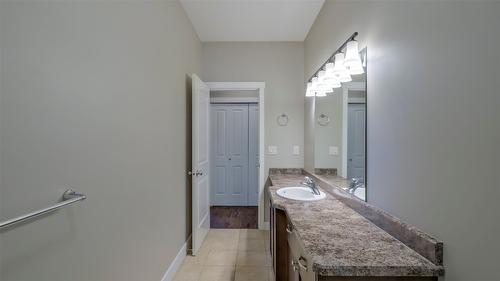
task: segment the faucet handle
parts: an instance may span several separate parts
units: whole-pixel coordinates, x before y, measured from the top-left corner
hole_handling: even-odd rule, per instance
[[[314,182],[313,181],[310,177],[306,176],[304,178],[304,182],[310,183]]]

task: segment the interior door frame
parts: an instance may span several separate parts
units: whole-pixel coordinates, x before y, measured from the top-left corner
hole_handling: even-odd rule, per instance
[[[258,91],[259,120],[259,189],[258,212],[258,225],[259,229],[269,229],[269,225],[264,222],[264,195],[265,173],[265,153],[264,155],[265,125],[264,121],[265,113],[265,101],[264,97],[265,93],[265,82],[206,82],[205,84],[209,87],[210,91]]]

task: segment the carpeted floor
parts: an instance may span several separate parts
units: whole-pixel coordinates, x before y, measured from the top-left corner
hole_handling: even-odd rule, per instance
[[[258,207],[254,206],[212,206],[210,209],[210,220],[211,228],[232,229],[258,229]]]

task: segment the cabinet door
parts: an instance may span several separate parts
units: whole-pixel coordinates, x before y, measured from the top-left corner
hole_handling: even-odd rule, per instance
[[[303,281],[315,281],[316,279],[316,274],[311,270],[306,271],[302,270],[300,270],[300,280]]]
[[[289,281],[301,281],[298,269],[298,267],[294,266],[294,258],[291,249],[289,248],[288,254],[289,252],[289,256],[288,260],[291,262],[289,262],[288,271],[288,275]]]
[[[307,255],[301,242],[291,224],[289,224],[287,228],[288,237],[288,241],[290,256],[289,261],[290,259],[291,267],[298,273],[300,281],[316,281],[316,275],[312,268],[312,263]]]

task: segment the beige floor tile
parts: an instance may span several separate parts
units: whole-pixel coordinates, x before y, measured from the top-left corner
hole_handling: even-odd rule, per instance
[[[239,236],[239,229],[211,229],[204,243],[205,243],[210,250],[237,250],[238,246]]]
[[[199,265],[199,266],[203,265],[206,260],[206,257],[194,256],[189,255],[184,259],[184,263],[186,264],[195,265]]]
[[[234,279],[235,271],[235,267],[231,266],[205,266],[202,270],[200,276],[199,281],[233,281]]]
[[[244,266],[236,268],[235,281],[270,281],[270,272],[271,268],[270,267],[266,267],[258,266],[259,267],[251,266]]]
[[[210,229],[210,230],[207,236],[207,239],[220,238],[229,239],[233,238],[238,239],[240,234],[240,229]]]
[[[249,229],[211,229],[204,243],[198,252],[196,257],[188,255],[185,259],[181,268],[175,278],[176,281],[197,281],[210,280],[225,281],[227,276],[231,277],[231,270],[227,269],[237,265],[245,267],[249,267],[246,272],[244,268],[239,279],[246,280],[244,276],[251,276],[249,271],[251,267],[269,267],[271,264],[271,259],[267,249],[269,245],[268,238],[269,231],[264,231]],[[261,274],[262,268],[255,274]],[[203,276],[204,279],[197,280]],[[201,275],[204,269],[205,274]],[[223,278],[218,280],[213,278]],[[233,270],[233,279],[235,274]],[[253,279],[257,281],[261,279]]]
[[[233,250],[211,250],[206,260],[205,265],[208,266],[235,266],[238,252]]]
[[[209,253],[210,248],[209,248],[207,243],[204,243],[200,248],[198,251],[196,256],[189,255],[188,254],[184,260],[184,263],[189,264],[203,265]]]
[[[271,266],[271,261],[268,254],[264,251],[253,252],[251,251],[238,251],[238,253],[236,265],[239,266]]]
[[[265,249],[265,241],[261,239],[253,239],[240,237],[238,248],[239,251],[264,251]]]
[[[237,250],[238,248],[238,243],[240,241],[236,238],[214,238],[210,241],[207,241],[211,252],[212,251],[216,250],[217,251],[224,250]]]
[[[240,240],[241,238],[248,239],[262,239],[260,240],[268,239],[269,231],[264,231],[256,229],[241,229],[240,232]]]
[[[176,274],[174,278],[174,281],[199,281],[199,279],[202,269],[201,265],[189,264],[187,264],[183,263]]]

